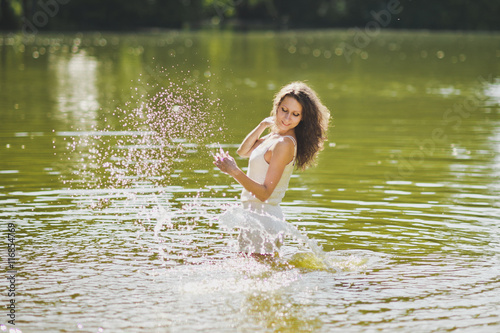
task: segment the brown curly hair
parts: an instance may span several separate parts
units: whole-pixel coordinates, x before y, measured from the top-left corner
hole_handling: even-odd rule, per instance
[[[323,105],[315,92],[303,82],[292,82],[281,89],[275,96],[273,108],[271,112],[272,117],[276,116],[277,111],[280,104],[286,96],[290,96],[296,99],[302,105],[302,119],[295,129],[295,133],[297,140],[297,148],[296,165],[298,169],[304,170],[308,167],[314,164],[315,159],[317,155],[323,148],[324,142],[326,139],[330,116],[330,111]]]

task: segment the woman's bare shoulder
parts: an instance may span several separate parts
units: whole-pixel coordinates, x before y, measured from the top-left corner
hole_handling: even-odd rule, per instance
[[[274,145],[269,149],[273,151],[273,153],[277,153],[284,156],[291,156],[293,157],[295,153],[295,145],[294,141],[291,140],[294,140],[288,137],[280,137]]]

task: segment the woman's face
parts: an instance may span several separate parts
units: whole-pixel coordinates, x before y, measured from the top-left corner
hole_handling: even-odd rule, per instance
[[[276,114],[276,125],[280,132],[286,132],[296,127],[300,122],[302,118],[302,106],[294,97],[290,96],[286,96],[279,105]]]

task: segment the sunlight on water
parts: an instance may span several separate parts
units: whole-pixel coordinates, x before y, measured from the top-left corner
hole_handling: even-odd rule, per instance
[[[97,119],[97,112],[100,106],[97,98],[98,94],[96,82],[97,78],[96,72],[98,64],[95,58],[86,56],[85,51],[69,59],[65,59],[56,63],[56,74],[58,79],[59,91],[57,96],[58,112],[56,116],[59,120],[72,123],[72,128],[82,131],[87,131],[96,126]]]

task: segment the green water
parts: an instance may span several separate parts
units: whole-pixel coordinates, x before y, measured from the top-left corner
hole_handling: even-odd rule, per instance
[[[130,34],[0,35],[0,201],[2,268],[0,332],[9,329],[6,305],[14,298],[16,326],[23,332],[376,332],[432,332],[436,331],[496,332],[500,331],[500,35],[384,31],[351,54],[346,52],[357,36],[349,31],[309,31],[276,33],[176,32],[156,34]],[[288,238],[279,259],[269,262],[243,257],[236,252],[234,232],[220,228],[216,217],[228,206],[235,204],[242,187],[213,168],[208,153],[212,144],[220,144],[233,154],[239,142],[270,110],[274,92],[292,80],[305,80],[316,90],[333,115],[329,139],[316,167],[294,175],[282,206],[288,221],[322,247],[328,266],[311,254],[307,246]],[[100,162],[120,163],[131,156],[138,162],[157,148],[145,133],[155,129],[140,121],[131,128],[122,121],[137,105],[174,86],[177,94],[192,97],[199,88],[213,102],[204,116],[189,121],[173,142],[183,147],[182,154],[151,161],[151,169],[168,164],[168,174],[140,178],[131,163],[126,166],[128,184],[118,185]],[[15,225],[16,296],[8,296],[8,223]],[[246,160],[236,160],[244,168]]]

